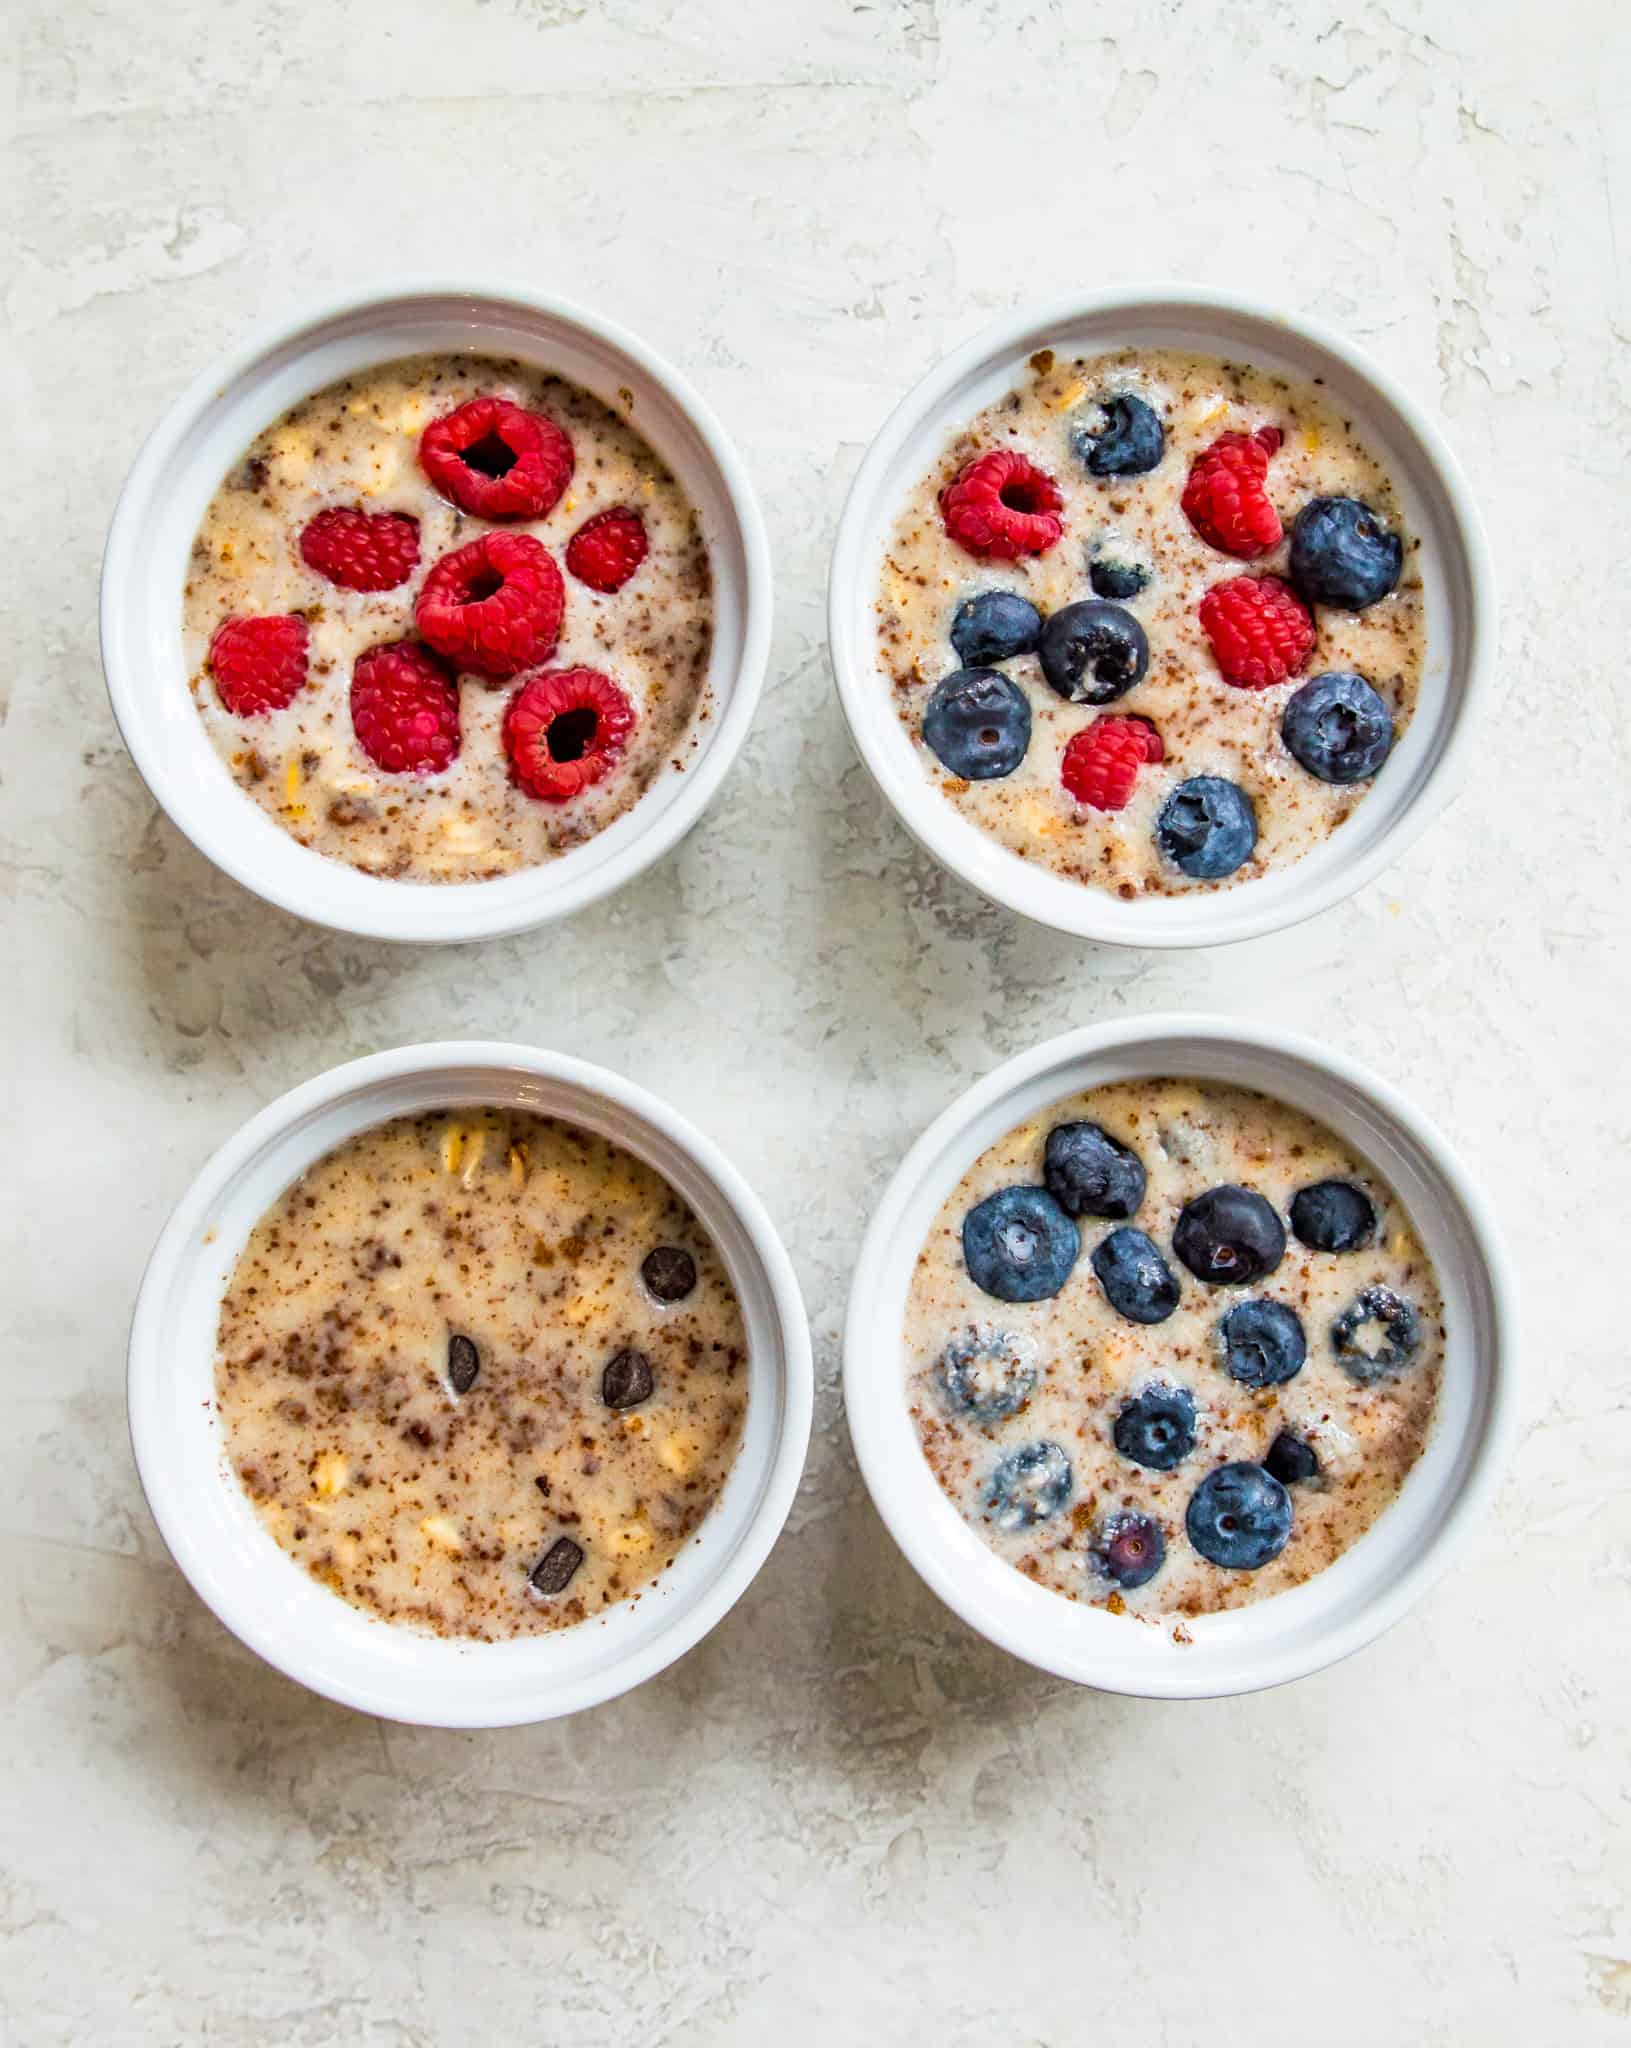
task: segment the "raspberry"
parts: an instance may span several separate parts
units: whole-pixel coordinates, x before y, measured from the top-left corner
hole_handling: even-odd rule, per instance
[[[428,425],[421,437],[418,457],[426,474],[439,491],[466,512],[495,522],[543,518],[558,501],[572,475],[575,457],[569,436],[549,417],[492,395],[474,399]]]
[[[1280,430],[1265,426],[1254,435],[1226,431],[1194,460],[1182,497],[1182,508],[1195,530],[1210,546],[1240,559],[1254,559],[1279,544],[1284,529],[1264,487],[1270,459],[1282,443]]]
[[[564,582],[554,560],[536,538],[522,533],[490,532],[440,558],[428,572],[415,604],[415,621],[425,641],[459,668],[496,680],[506,679],[548,658],[558,642],[564,611]]]
[[[540,672],[527,679],[514,693],[503,717],[502,740],[516,782],[533,797],[552,803],[564,803],[609,773],[620,757],[636,719],[630,699],[605,674],[585,667]]]
[[[371,647],[358,658],[353,671],[350,700],[353,729],[363,751],[376,766],[391,773],[437,773],[450,765],[460,750],[460,715],[457,685],[439,660],[419,642],[403,640]]]
[[[940,509],[947,534],[966,551],[982,559],[1007,560],[1045,553],[1058,542],[1063,531],[1061,496],[1052,479],[1020,454],[998,450],[985,455],[966,466],[940,494]]]
[[[361,510],[331,507],[317,514],[302,531],[299,544],[302,558],[308,567],[337,586],[366,593],[394,589],[410,577],[419,560],[419,521],[400,513],[368,513]]]
[[[1165,756],[1160,734],[1148,720],[1134,716],[1106,716],[1076,734],[1065,749],[1060,775],[1067,792],[1078,802],[1103,812],[1123,809],[1132,796],[1138,768],[1146,762],[1160,762]]]
[[[206,660],[224,707],[237,716],[253,716],[288,707],[306,682],[308,629],[306,620],[298,614],[229,618],[215,631]]]
[[[591,517],[572,537],[565,552],[566,568],[577,580],[602,593],[614,593],[632,578],[648,553],[648,540],[640,513],[630,508],[618,505]]]
[[[1199,602],[1198,616],[1225,681],[1237,688],[1263,689],[1280,683],[1301,670],[1314,646],[1315,630],[1310,614],[1288,584],[1277,578],[1240,575],[1210,587]]]

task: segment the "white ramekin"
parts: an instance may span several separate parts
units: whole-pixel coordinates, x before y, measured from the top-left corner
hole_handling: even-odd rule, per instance
[[[747,734],[760,692],[771,626],[771,573],[764,527],[749,476],[714,416],[686,381],[633,335],[585,310],[517,286],[409,279],[371,288],[267,329],[197,378],[165,415],[138,456],[121,494],[106,544],[101,585],[101,645],[110,698],[125,742],[155,799],[199,849],[240,883],[297,916],[360,935],[407,942],[475,940],[524,930],[577,911],[627,882],[680,840],[711,800]],[[210,497],[253,438],[299,399],[347,374],[404,355],[435,349],[517,356],[576,381],[631,418],[674,474],[699,515],[714,574],[714,635],[709,674],[715,709],[687,771],[665,775],[613,826],[553,862],[496,880],[433,886],[368,876],[299,845],[231,782],[188,694],[181,630],[182,591],[189,550]]]
[[[843,1381],[849,1427],[873,1501],[908,1559],[941,1599],[987,1639],[1045,1670],[1105,1690],[1161,1699],[1230,1695],[1266,1688],[1331,1665],[1381,1634],[1436,1578],[1493,1493],[1515,1418],[1515,1313],[1499,1238],[1484,1202],[1446,1142],[1392,1087],[1341,1053],[1290,1033],[1221,1018],[1161,1015],[1072,1031],[1006,1063],[955,1101],[913,1146],[886,1191],[864,1239],[849,1301]],[[1169,1632],[1070,1601],[1033,1583],[993,1553],[945,1497],[922,1455],[908,1409],[901,1332],[912,1267],[943,1202],[976,1158],[1007,1132],[1077,1090],[1132,1077],[1194,1075],[1257,1089],[1320,1118],[1373,1162],[1403,1201],[1439,1274],[1449,1333],[1440,1406],[1428,1445],[1397,1499],[1351,1550],[1304,1585],[1251,1606],[1190,1621],[1191,1645],[1175,1644]]]
[[[129,1343],[128,1400],[133,1449],[151,1511],[176,1562],[223,1623],[268,1662],[319,1693],[377,1716],[434,1726],[485,1727],[535,1722],[587,1708],[629,1690],[678,1658],[720,1620],[753,1579],[785,1522],[802,1470],[811,1423],[813,1380],[808,1327],[794,1271],[771,1221],[746,1183],[709,1140],[645,1090],[601,1068],[548,1051],[493,1042],[444,1042],[379,1054],[333,1069],[273,1102],[220,1147],[177,1206],[157,1243],[140,1290]],[[212,1399],[219,1301],[250,1230],[289,1182],[350,1135],[392,1116],[479,1103],[564,1117],[622,1145],[659,1171],[694,1210],[719,1248],[739,1297],[750,1343],[750,1392],[742,1447],[719,1500],[685,1550],[640,1598],[557,1634],[497,1644],[452,1641],[372,1618],[316,1584],[275,1545],[228,1465]]]
[[[848,495],[835,544],[829,583],[829,640],[839,695],[858,752],[907,829],[945,866],[993,901],[1060,931],[1101,942],[1157,948],[1220,944],[1280,929],[1329,907],[1364,884],[1404,850],[1453,791],[1493,668],[1497,632],[1493,573],[1476,505],[1435,425],[1396,383],[1348,342],[1304,317],[1221,292],[1164,283],[1078,295],[1023,310],[981,333],[934,368],[896,408],[869,449]],[[1323,392],[1351,416],[1396,483],[1408,529],[1420,537],[1429,647],[1418,707],[1407,732],[1353,816],[1329,841],[1293,866],[1218,892],[1121,899],[1054,875],[998,844],[952,806],[931,783],[879,672],[873,607],[886,540],[905,496],[934,465],[950,432],[1017,383],[1034,351],[1095,354],[1124,347],[1182,347],[1325,383]]]

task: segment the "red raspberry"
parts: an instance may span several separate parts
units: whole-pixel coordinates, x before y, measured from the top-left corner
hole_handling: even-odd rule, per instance
[[[1058,542],[1063,531],[1062,499],[1053,479],[1018,453],[999,450],[983,455],[965,467],[940,493],[940,509],[947,534],[966,551],[982,559],[1007,560],[1045,553]]]
[[[1132,796],[1138,769],[1146,762],[1160,762],[1165,756],[1160,734],[1148,720],[1135,716],[1103,716],[1074,736],[1064,751],[1060,777],[1069,794],[1078,802],[1104,812],[1123,809]]]
[[[600,592],[610,594],[620,589],[635,573],[648,553],[648,540],[641,515],[630,507],[616,506],[590,517],[569,541],[565,554],[566,568],[577,580]]]
[[[1210,546],[1241,559],[1254,559],[1279,544],[1284,531],[1264,486],[1270,459],[1282,443],[1279,429],[1265,426],[1254,435],[1226,431],[1194,460],[1182,497],[1182,508],[1195,530]]]
[[[533,797],[552,803],[563,803],[606,776],[617,763],[636,720],[631,700],[604,673],[584,667],[536,673],[517,689],[505,711],[501,737],[516,782]]]
[[[229,617],[215,631],[206,660],[225,709],[239,716],[253,716],[288,707],[306,682],[308,631],[306,618],[295,615]]]
[[[307,566],[336,586],[362,592],[376,592],[395,588],[407,580],[419,562],[419,531],[417,519],[400,513],[368,513],[361,510],[331,507],[317,514],[302,531],[299,544],[301,556]]]
[[[574,454],[569,436],[549,417],[492,395],[474,399],[428,425],[421,437],[418,457],[426,474],[440,492],[467,513],[493,521],[531,520],[544,517],[561,497],[574,469]]]
[[[371,647],[358,658],[353,671],[350,700],[353,728],[360,747],[376,766],[391,773],[435,773],[447,768],[460,752],[460,711],[457,685],[439,660],[419,642],[403,640]]]
[[[550,657],[559,639],[564,610],[564,583],[555,561],[538,540],[524,533],[490,532],[440,558],[428,572],[415,604],[415,621],[425,641],[459,668],[496,680],[506,679]]]
[[[1239,575],[1209,588],[1198,603],[1198,616],[1225,681],[1237,688],[1263,689],[1280,683],[1301,670],[1314,646],[1315,630],[1310,614],[1290,586],[1279,578]]]

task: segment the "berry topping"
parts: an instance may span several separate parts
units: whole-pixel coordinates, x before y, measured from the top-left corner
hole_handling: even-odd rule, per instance
[[[1341,1364],[1351,1377],[1363,1385],[1398,1372],[1410,1364],[1420,1342],[1419,1316],[1414,1306],[1385,1285],[1367,1286],[1332,1322],[1331,1342]]]
[[[1118,394],[1098,402],[1099,425],[1078,427],[1072,436],[1073,450],[1095,477],[1144,475],[1155,468],[1163,458],[1165,437],[1161,418],[1146,401],[1132,394]]]
[[[1180,1260],[1199,1280],[1214,1286],[1249,1285],[1277,1269],[1286,1249],[1286,1232],[1272,1205],[1258,1192],[1235,1184],[1224,1184],[1205,1191],[1185,1205],[1173,1230],[1173,1249]]]
[[[1133,795],[1138,769],[1146,762],[1157,762],[1164,758],[1163,744],[1154,726],[1142,717],[1101,717],[1070,740],[1061,761],[1061,782],[1074,800],[1104,813],[1123,809]]]
[[[1179,1284],[1163,1254],[1147,1234],[1135,1228],[1124,1227],[1108,1234],[1091,1253],[1091,1265],[1111,1306],[1126,1319],[1149,1326],[1166,1320],[1176,1309],[1180,1295]]]
[[[1284,1548],[1292,1532],[1292,1507],[1283,1484],[1262,1467],[1245,1461],[1223,1465],[1205,1477],[1192,1495],[1185,1520],[1190,1542],[1200,1555],[1221,1568],[1253,1571],[1272,1561]]]
[[[1376,514],[1359,501],[1348,497],[1316,498],[1300,510],[1292,528],[1289,572],[1306,601],[1351,611],[1365,610],[1395,589],[1401,571],[1403,550],[1400,536],[1384,527]]]
[[[1237,785],[1216,776],[1200,776],[1179,784],[1166,799],[1157,821],[1157,841],[1162,854],[1185,875],[1198,880],[1217,880],[1236,871],[1251,856],[1257,841],[1256,817],[1250,798]]]
[[[937,684],[922,717],[922,738],[953,776],[974,782],[1009,775],[1025,757],[1031,737],[1032,717],[1029,703],[1021,687],[994,669],[974,668],[957,671]]]
[[[1283,682],[1303,668],[1315,644],[1315,630],[1311,617],[1291,586],[1276,578],[1241,575],[1210,587],[1201,599],[1196,611],[1224,681],[1237,688],[1263,689]]]
[[[1071,1217],[1087,1215],[1120,1220],[1134,1215],[1142,1202],[1146,1185],[1146,1172],[1138,1156],[1093,1121],[1073,1121],[1052,1127],[1045,1140],[1044,1179],[1048,1190]]]
[[[948,1341],[937,1364],[937,1377],[949,1406],[977,1423],[988,1426],[1017,1414],[1030,1398],[1041,1376],[1035,1346],[1028,1338],[993,1326],[972,1324]]]
[[[1123,1404],[1115,1420],[1111,1435],[1120,1454],[1150,1470],[1165,1471],[1175,1468],[1193,1450],[1196,1440],[1196,1405],[1190,1393],[1182,1387],[1153,1382]]]
[[[973,1282],[989,1295],[1007,1302],[1037,1301],[1057,1295],[1067,1282],[1077,1259],[1080,1242],[1077,1226],[1044,1187],[1017,1186],[1000,1189],[970,1209],[961,1228],[965,1266]]]
[[[969,463],[940,494],[940,509],[947,534],[967,552],[982,559],[1009,560],[1044,554],[1057,543],[1063,531],[1061,495],[1051,478],[1021,455],[998,449]]]
[[[1280,430],[1267,426],[1252,435],[1226,431],[1197,456],[1192,464],[1182,497],[1182,508],[1196,532],[1210,547],[1243,560],[1254,559],[1279,544],[1284,529],[1265,488],[1269,462],[1282,443]]]
[[[304,685],[307,674],[308,627],[304,617],[295,614],[228,618],[215,631],[206,660],[222,703],[229,712],[245,718],[288,707]]]
[[[987,590],[965,600],[955,613],[949,636],[957,655],[966,667],[985,666],[1035,650],[1042,628],[1042,617],[1036,606],[1019,594],[1003,590]]]
[[[438,773],[449,766],[460,750],[460,708],[456,683],[431,650],[416,641],[404,640],[370,647],[358,659],[353,670],[350,697],[351,722],[360,748],[377,767],[390,773]]]
[[[1305,1482],[1317,1477],[1320,1468],[1316,1454],[1310,1445],[1286,1431],[1281,1431],[1272,1442],[1263,1460],[1264,1469],[1284,1486]]]
[[[1340,1253],[1360,1249],[1372,1240],[1378,1223],[1375,1208],[1363,1190],[1348,1181],[1325,1180],[1297,1190],[1290,1205],[1290,1223],[1295,1236],[1304,1244],[1317,1251]]]
[[[503,680],[547,659],[558,642],[564,611],[564,585],[555,561],[535,538],[521,533],[490,532],[440,558],[427,573],[416,603],[415,618],[419,631],[430,645],[460,668],[494,680]]]
[[[471,400],[426,427],[418,447],[421,466],[434,486],[463,511],[494,522],[539,519],[557,503],[573,473],[574,459],[571,441],[554,420],[493,395]]]
[[[1103,555],[1095,555],[1089,562],[1088,572],[1090,585],[1097,597],[1125,602],[1138,595],[1151,582],[1151,571],[1144,566]]]
[[[618,762],[635,723],[635,711],[628,697],[605,674],[585,667],[540,672],[523,681],[507,705],[502,726],[502,741],[516,783],[531,796],[546,802],[565,803],[604,778]]]
[[[306,566],[338,587],[371,593],[395,588],[407,580],[419,563],[419,521],[406,514],[331,507],[318,513],[300,533],[299,549]]]
[[[1149,653],[1147,637],[1139,621],[1121,606],[1100,600],[1086,600],[1063,607],[1048,618],[1039,641],[1039,656],[1046,680],[1059,696],[1070,701],[1099,705],[1117,699],[1137,684],[1148,671]]]
[[[615,506],[594,515],[581,526],[568,543],[565,555],[566,568],[578,581],[605,595],[620,590],[634,575],[646,557],[649,545],[644,523],[638,511],[624,506]]]
[[[1059,1444],[1041,1439],[1016,1450],[998,1462],[987,1482],[985,1492],[986,1513],[1001,1529],[1012,1530],[1028,1527],[1057,1513],[1070,1496],[1074,1480],[1068,1458]]]
[[[1393,744],[1393,721],[1384,701],[1372,686],[1357,673],[1337,671],[1313,678],[1299,687],[1286,704],[1280,728],[1285,745],[1302,767],[1324,782],[1347,785],[1373,776],[1385,761]]]
[[[1123,1510],[1108,1517],[1099,1530],[1091,1552],[1101,1571],[1124,1590],[1133,1590],[1149,1582],[1161,1569],[1166,1557],[1166,1540],[1161,1525],[1150,1516]]]
[[[1220,1319],[1217,1329],[1224,1369],[1236,1381],[1251,1388],[1281,1385],[1296,1376],[1306,1362],[1307,1348],[1302,1324],[1294,1311],[1282,1303],[1262,1298],[1239,1302]]]

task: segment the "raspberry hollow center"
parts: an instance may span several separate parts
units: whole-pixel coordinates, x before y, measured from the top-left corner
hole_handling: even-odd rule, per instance
[[[494,431],[490,430],[461,453],[461,459],[468,467],[493,480],[503,479],[514,466],[518,458],[516,452]]]
[[[466,593],[458,600],[461,605],[477,604],[495,596],[504,586],[504,577],[489,567],[478,572],[471,580]]]
[[[552,720],[547,730],[546,743],[550,758],[558,762],[572,762],[582,759],[594,744],[599,724],[598,714],[593,707],[583,706],[564,712]]]
[[[1046,493],[1033,478],[1022,475],[1011,479],[1002,486],[998,494],[1000,502],[1010,510],[1027,515],[1041,513],[1051,509]]]

